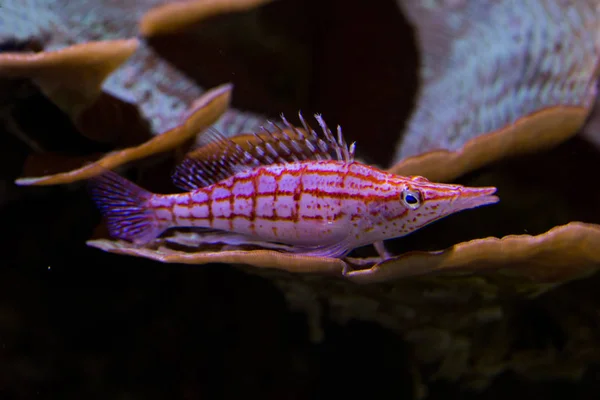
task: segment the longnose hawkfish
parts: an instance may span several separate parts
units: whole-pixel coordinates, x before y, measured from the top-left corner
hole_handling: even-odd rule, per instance
[[[152,194],[111,171],[91,179],[91,194],[105,217],[111,236],[130,241],[139,246],[144,246],[170,228],[197,227],[242,237],[267,244],[280,243],[288,246],[291,252],[316,256],[343,257],[357,247],[373,244],[381,256],[386,255],[382,240],[404,236],[436,220],[460,211],[497,202],[495,187],[474,188],[458,185],[433,183],[420,176],[398,176],[354,160],[354,143],[348,146],[338,125],[336,135],[329,129],[320,115],[314,115],[323,132],[317,134],[299,114],[304,129],[295,128],[282,115],[285,131],[273,124],[276,129],[253,134],[244,144],[235,138],[224,138],[214,131],[207,134],[211,138],[208,144],[186,158],[174,171],[173,182],[185,192],[176,194]]]

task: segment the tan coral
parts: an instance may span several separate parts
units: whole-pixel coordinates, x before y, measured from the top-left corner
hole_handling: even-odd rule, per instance
[[[160,135],[154,137],[141,145],[111,152],[100,159],[92,163],[71,171],[46,176],[21,178],[15,181],[20,185],[52,185],[70,183],[92,177],[102,173],[106,169],[112,169],[132,161],[140,159],[159,153],[175,149],[194,137],[200,132],[216,122],[229,106],[232,86],[231,84],[225,84],[208,91],[193,104],[187,116],[180,125]]]
[[[594,0],[567,1],[547,0],[542,7],[534,3],[499,1],[485,4],[476,0],[418,2],[407,0],[397,0],[397,4],[413,25],[421,59],[419,75],[421,85],[413,113],[397,146],[394,161],[402,161],[412,156],[403,166],[402,171],[420,170],[425,175],[433,173],[431,163],[441,162],[445,169],[441,180],[447,180],[501,158],[507,154],[521,154],[542,151],[575,135],[583,126],[595,98],[600,48],[598,2]],[[423,157],[419,155],[438,150],[447,150],[455,153],[436,152]],[[496,137],[484,138],[488,134]]]
[[[58,50],[36,53],[0,53],[0,78],[24,78],[31,79],[49,99],[50,99],[75,122],[76,127],[86,111],[93,107],[106,108],[106,96],[101,103],[97,104],[101,94],[103,81],[131,56],[139,46],[139,42],[136,38],[93,42],[78,44]],[[95,140],[108,141],[120,132],[93,129],[82,129],[82,133]]]
[[[535,236],[527,235],[511,235],[500,238],[490,238],[478,239],[456,245],[438,253],[420,252],[411,252],[379,263],[368,269],[349,272],[346,276],[351,280],[358,283],[370,283],[390,281],[410,276],[434,274],[448,272],[466,273],[470,272],[485,273],[494,273],[539,283],[565,282],[572,279],[582,277],[594,272],[600,267],[600,225],[573,222],[566,225],[556,227],[543,234]]]
[[[140,18],[151,23],[142,22],[143,26],[155,26],[163,33],[171,28],[178,29],[189,23],[196,22],[213,15],[250,9],[265,2],[242,0],[215,1],[191,0],[187,1],[150,0],[117,2],[113,1],[101,1],[96,3],[60,1],[53,4],[47,2],[11,0],[0,11],[0,36],[22,51],[13,53],[4,51],[0,55],[0,79],[20,78],[33,80],[47,97],[55,103],[69,116],[80,133],[96,141],[114,144],[121,148],[138,144],[150,135],[156,135],[174,128],[180,120],[182,111],[204,91],[194,79],[181,72],[172,60],[167,60],[145,41],[138,41]],[[37,53],[24,52],[21,43],[30,43],[26,49],[37,49]]]
[[[507,157],[516,156],[543,150],[553,147],[575,135],[583,125],[589,112],[585,107],[553,107],[538,112],[520,119],[513,124],[496,131],[470,139],[460,150],[452,151],[438,150],[407,158],[390,168],[390,172],[402,175],[422,175],[433,181],[450,181],[462,175]]]
[[[126,242],[104,239],[90,240],[88,244],[108,252],[149,258],[160,262],[193,264],[222,263],[244,264],[259,268],[276,269],[298,273],[336,274],[357,283],[391,282],[402,278],[442,273],[481,273],[488,271],[505,276],[541,284],[563,282],[586,275],[597,270],[600,263],[600,226],[574,222],[553,229],[541,235],[513,235],[502,238],[484,238],[458,244],[439,252],[411,252],[386,260],[349,258],[344,261],[330,258],[301,256],[270,250],[204,250],[201,242],[196,243],[197,247],[182,250],[180,246],[171,246],[169,241],[162,241],[156,246],[149,248],[138,248]]]
[[[139,31],[144,36],[151,36],[178,31],[194,23],[212,16],[224,13],[244,11],[256,8],[273,0],[206,0],[204,1],[189,1],[171,2],[154,8],[148,11],[141,19],[139,23]]]
[[[89,240],[87,244],[105,251],[119,254],[143,257],[166,263],[201,264],[215,263],[236,264],[243,264],[258,268],[275,269],[296,273],[311,273],[341,275],[346,265],[342,260],[324,257],[315,257],[296,255],[270,250],[228,250],[204,251],[196,249],[191,252],[171,249],[168,242],[163,242],[158,247],[144,248],[136,248],[127,242],[104,239]]]

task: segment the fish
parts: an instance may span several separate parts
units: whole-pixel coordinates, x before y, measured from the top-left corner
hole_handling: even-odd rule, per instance
[[[266,129],[252,136],[240,138],[226,138],[214,130],[206,132],[207,142],[202,148],[192,152],[175,169],[172,182],[184,192],[171,194],[152,193],[110,170],[89,180],[91,196],[105,218],[110,235],[114,238],[128,241],[138,246],[146,246],[170,228],[199,228],[244,237],[253,242],[285,244],[289,252],[313,256],[343,258],[356,248],[372,244],[382,257],[389,256],[382,241],[407,235],[437,220],[461,211],[499,202],[495,187],[468,187],[456,184],[434,183],[422,176],[399,176],[355,160],[355,143],[348,145],[338,124],[336,136],[329,128],[320,114],[314,114],[322,132],[313,130],[299,112],[303,130],[294,126],[281,116],[285,130],[272,123],[273,129]]]

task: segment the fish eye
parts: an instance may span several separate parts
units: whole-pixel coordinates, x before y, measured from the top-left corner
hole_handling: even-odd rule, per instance
[[[407,189],[402,192],[402,197],[401,195],[402,200],[409,208],[414,209],[418,208],[421,204],[421,196],[419,192]]]

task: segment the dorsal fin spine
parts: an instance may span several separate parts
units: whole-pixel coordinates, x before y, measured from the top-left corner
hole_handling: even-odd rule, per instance
[[[279,155],[275,149],[272,145],[271,143],[267,142],[266,144],[265,142],[265,147],[273,157],[277,157]]]
[[[349,154],[350,160],[353,160],[355,155],[356,142],[352,142],[349,148]]]
[[[280,149],[285,152],[286,155],[291,155],[291,150],[287,147],[283,141],[279,142],[278,141],[279,147]]]
[[[297,153],[302,153],[303,151],[300,145],[297,141],[291,141],[291,145]],[[306,144],[306,141],[303,142]]]
[[[294,126],[290,123],[289,122],[282,113],[280,116],[285,126],[292,131],[297,135],[299,140],[306,140],[306,138],[305,134],[301,130]]]
[[[335,146],[335,148],[336,154],[338,159],[342,160],[342,159],[346,160],[343,156],[341,149],[339,145],[339,141],[336,142],[334,137],[332,133],[324,121],[321,114],[315,114],[315,118],[320,126],[324,135],[325,138],[329,141],[335,143],[339,146]]]

